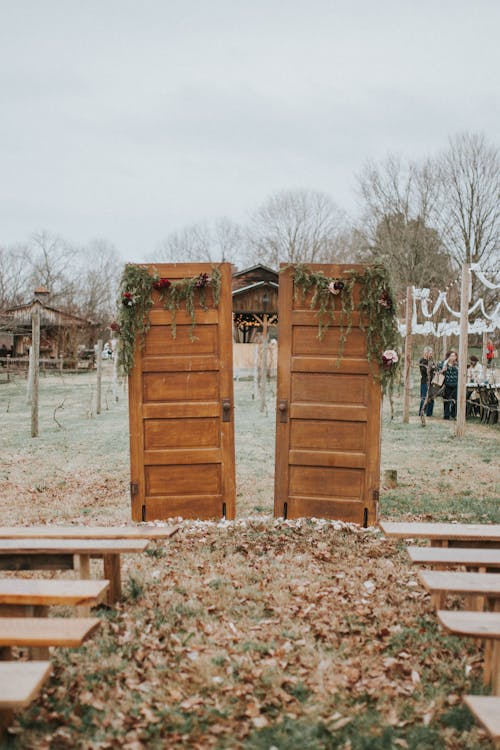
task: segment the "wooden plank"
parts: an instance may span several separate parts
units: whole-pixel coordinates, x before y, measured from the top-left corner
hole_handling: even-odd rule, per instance
[[[11,539],[0,538],[0,556],[20,552],[24,554],[43,554],[50,555],[62,552],[71,555],[87,554],[92,555],[101,555],[105,553],[141,553],[147,548],[149,541],[144,539],[78,539],[56,538],[52,539],[38,538],[31,539],[27,538],[19,538]]]
[[[116,540],[121,539],[167,539],[177,533],[180,527],[176,525],[171,524],[162,526],[139,525],[135,526],[111,526],[107,527],[83,526],[54,526],[56,525],[0,527],[0,539],[87,539],[91,540],[100,539]]]
[[[100,625],[100,620],[96,618],[68,618],[56,617],[52,618],[38,617],[34,618],[18,617],[0,617],[0,646],[35,647],[79,647],[85,639],[95,632]]]
[[[221,517],[221,511],[223,503],[223,498],[222,494],[217,495],[209,494],[206,495],[200,494],[194,495],[148,496],[146,512],[146,519],[154,520],[159,518],[176,517],[188,517],[194,504],[197,510],[197,518],[204,520],[208,520]]]
[[[289,409],[290,419],[299,419],[304,420],[311,419],[340,421],[367,422],[369,417],[369,412],[367,407],[363,405],[341,404],[323,404],[301,403],[292,403]]]
[[[422,538],[442,540],[483,540],[500,542],[500,524],[459,524],[449,523],[399,522],[380,521],[379,526],[387,536],[398,538]]]
[[[144,404],[142,408],[142,416],[145,421],[151,419],[171,419],[215,417],[220,418],[221,404],[217,401],[192,401],[194,402],[161,403],[157,403]]]
[[[104,554],[103,558],[104,576],[109,582],[109,586],[106,593],[106,598],[108,606],[113,606],[121,597],[121,579],[120,560],[119,555],[113,554]]]
[[[190,325],[177,325],[175,338],[162,326],[151,326],[146,339],[146,343],[143,356],[155,355],[154,356],[168,355],[169,357],[209,355],[218,355],[218,325],[196,325],[196,331],[193,335]]]
[[[486,730],[490,736],[495,741],[500,740],[500,697],[492,696],[481,696],[465,695],[464,701],[479,722]]]
[[[0,710],[19,710],[29,705],[39,693],[43,685],[50,676],[52,669],[51,663],[47,661],[26,662],[14,661],[2,661],[0,665]]]
[[[174,465],[145,465],[145,494],[149,497],[156,495],[189,495],[193,496],[203,494],[221,495],[222,487],[222,473],[221,464],[198,464],[189,466],[178,464]]]
[[[60,605],[76,605],[86,603],[97,603],[102,597],[109,585],[109,581],[99,580],[43,580],[11,578],[7,579],[0,579],[0,605],[26,605],[43,606]]]
[[[23,553],[0,549],[0,571],[58,570],[70,570],[74,569],[74,558],[72,554],[48,554],[42,553],[40,554],[27,552]]]
[[[326,442],[332,449],[340,451],[362,451],[366,445],[366,424],[361,422],[333,420],[303,420],[293,419],[290,428],[290,450],[322,450]]]
[[[311,450],[290,450],[289,455],[289,461],[290,465],[329,467],[360,468],[365,468],[366,462],[366,457],[365,453],[356,452],[340,451],[333,452],[329,451]]]
[[[462,565],[472,567],[481,567],[500,568],[500,549],[441,547],[426,547],[408,546],[407,551],[413,563],[419,564],[442,565]]]
[[[198,356],[192,355],[181,359],[178,357],[154,356],[143,356],[142,372],[165,372],[188,371],[199,371],[220,370],[220,364],[219,359],[213,356]]]
[[[288,499],[288,511],[287,518],[294,519],[306,517],[327,518],[331,517],[341,519],[347,522],[353,523],[362,524],[364,520],[364,506],[363,502],[352,497],[333,497],[323,498],[316,496],[296,496],[290,495]]]
[[[196,418],[171,419],[167,422],[163,419],[149,419],[144,422],[144,443],[146,451],[166,449],[179,449],[212,447],[220,445],[219,423],[217,418]]]
[[[142,381],[143,389],[143,403],[156,402],[171,402],[219,400],[219,377],[217,372],[188,372],[172,372],[166,373],[148,372],[144,373]]]
[[[483,573],[451,571],[420,571],[419,578],[423,585],[431,593],[445,592],[460,594],[476,594],[494,598],[500,597],[500,576],[495,573]]]
[[[484,612],[456,611],[438,610],[437,615],[438,619],[445,629],[452,633],[477,638],[484,638],[491,639],[500,638],[500,612]]]
[[[145,466],[152,466],[159,465],[163,466],[172,465],[180,466],[191,465],[193,469],[199,464],[221,464],[223,459],[222,456],[222,448],[216,447],[209,447],[205,448],[177,448],[161,450],[144,450],[144,462]],[[217,440],[219,439],[217,434]]]
[[[332,357],[324,356],[320,357],[310,356],[293,356],[291,360],[291,369],[295,372],[322,372],[362,374],[366,375],[370,373],[370,365],[366,359],[356,358],[352,356],[344,357],[339,361],[337,357]]]
[[[317,333],[318,323],[318,315],[316,310],[302,308],[298,309],[294,308],[291,314],[291,321],[294,326],[313,326]],[[335,311],[329,321],[329,328],[339,327],[342,322],[340,311]],[[354,310],[352,313],[352,327],[358,327],[361,319],[359,311]]]
[[[172,316],[170,311],[162,308],[153,308],[150,313],[150,321],[152,326],[170,326],[172,321]],[[200,308],[196,310],[196,327],[208,324],[216,324],[218,321],[218,311],[212,309],[204,310]],[[178,310],[176,317],[176,322],[178,326],[191,325],[191,316],[184,310]]]

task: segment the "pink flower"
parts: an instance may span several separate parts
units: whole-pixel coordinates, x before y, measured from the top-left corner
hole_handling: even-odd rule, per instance
[[[394,350],[385,350],[382,355],[382,363],[383,367],[388,368],[392,367],[393,365],[397,363],[399,358],[397,352]]]
[[[333,281],[328,285],[328,289],[330,293],[334,295],[338,295],[341,292],[345,285],[344,282],[340,281]]]
[[[201,273],[196,280],[195,287],[198,288],[202,288],[206,286],[207,286],[210,281],[210,278],[207,273]]]

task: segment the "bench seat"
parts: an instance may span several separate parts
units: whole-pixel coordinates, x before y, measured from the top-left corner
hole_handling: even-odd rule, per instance
[[[29,618],[13,617],[0,617],[0,647],[31,647],[40,648],[53,646],[60,647],[78,647],[100,626],[100,620],[96,618],[68,618],[56,617],[52,618],[38,617]]]
[[[398,522],[380,521],[379,526],[386,536],[394,538],[415,538],[428,539],[435,546],[493,546],[500,547],[500,524],[469,524],[414,522]]]
[[[430,547],[408,546],[407,551],[412,562],[416,564],[426,564],[434,566],[463,566],[473,568],[500,568],[500,549],[477,548],[439,547]]]
[[[479,612],[438,610],[437,615],[438,619],[445,629],[454,634],[484,639],[500,639],[500,612]]]
[[[464,698],[465,703],[482,726],[484,727],[491,738],[495,743],[495,747],[500,748],[500,697],[494,696],[482,696],[466,695]]]
[[[421,582],[428,591],[433,594],[444,594],[448,593],[480,595],[495,600],[500,598],[500,576],[496,573],[484,573],[452,571],[422,571],[418,574]]]
[[[44,661],[29,662],[13,661],[0,662],[0,711],[16,710],[26,707],[39,693],[44,683],[50,675],[52,667],[50,662]]]
[[[175,525],[167,526],[113,526],[105,527],[77,526],[61,526],[43,525],[41,526],[30,526],[0,527],[0,538],[5,539],[113,539],[168,539],[178,532],[180,527]]]
[[[107,580],[51,580],[6,578],[0,580],[0,603],[1,607],[10,606],[29,606],[45,608],[52,605],[67,605],[74,606],[84,604],[95,605],[101,600],[109,585]]]

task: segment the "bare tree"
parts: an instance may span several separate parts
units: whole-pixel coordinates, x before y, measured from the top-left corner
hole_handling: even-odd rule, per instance
[[[438,203],[441,189],[437,168],[433,162],[427,161],[421,164],[403,162],[399,156],[390,155],[381,164],[369,162],[358,177],[359,188],[364,210],[363,222],[358,231],[359,256],[364,260],[382,262],[390,271],[396,291],[400,291],[408,285],[431,286],[449,281],[452,275],[451,263],[439,233],[431,223]]]
[[[103,325],[107,325],[115,316],[117,295],[123,264],[115,246],[103,239],[95,239],[79,250],[79,268],[74,270],[79,279],[74,300],[81,315]]]
[[[33,292],[29,288],[28,276],[26,262],[26,254],[27,248],[23,245],[14,245],[12,246],[0,247],[0,311],[25,302],[29,292]]]
[[[236,263],[240,254],[243,238],[243,234],[239,225],[226,218],[221,218],[216,220],[212,226],[206,223],[196,223],[185,227],[168,235],[161,244],[151,261],[178,262],[208,262],[213,263],[226,261]]]
[[[337,259],[341,236],[345,238],[346,218],[327,193],[298,189],[281,191],[269,197],[252,215],[248,231],[248,262],[260,262],[274,268],[278,267],[280,262],[296,263],[301,262],[331,262]]]
[[[78,250],[60,237],[52,234],[47,231],[43,231],[34,235],[30,244],[26,249],[25,259],[30,269],[30,282],[33,290],[36,286],[44,286],[50,293],[50,301],[56,305],[71,308],[74,302],[76,283],[74,276],[75,267],[78,260]]]
[[[451,139],[449,149],[441,155],[438,162],[440,177],[443,187],[436,213],[436,220],[448,252],[460,267],[465,261],[469,263],[478,262],[486,269],[498,269],[500,250],[500,153],[497,147],[487,143],[483,135],[472,133],[463,133]]]

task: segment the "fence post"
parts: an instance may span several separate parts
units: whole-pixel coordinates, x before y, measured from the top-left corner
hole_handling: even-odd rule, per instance
[[[31,363],[32,367],[31,378],[31,437],[38,437],[39,432],[38,415],[39,365],[40,333],[40,310],[36,307],[32,313],[32,330]]]
[[[96,401],[96,413],[99,414],[101,413],[101,395],[102,373],[102,356],[103,342],[100,338],[97,343],[97,350],[96,354],[97,360],[97,378]]]
[[[460,327],[459,350],[459,368],[458,385],[456,417],[457,421],[456,428],[456,437],[464,437],[465,433],[466,397],[467,367],[468,341],[468,323],[470,292],[470,264],[464,263],[462,271],[461,298],[460,309]]]
[[[412,357],[412,322],[413,302],[412,287],[408,285],[406,299],[406,330],[404,360],[404,389],[403,412],[403,423],[409,423],[410,397],[411,373]]]

